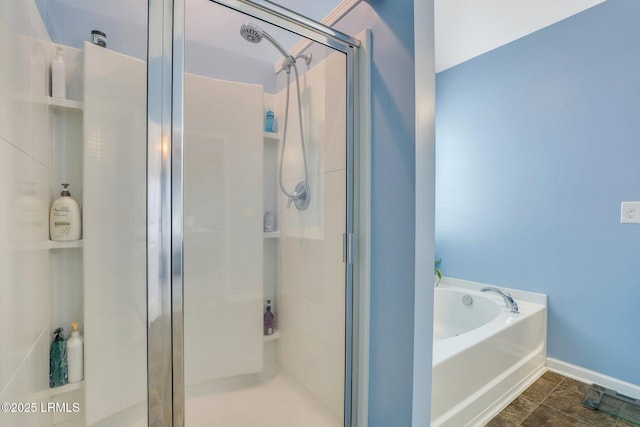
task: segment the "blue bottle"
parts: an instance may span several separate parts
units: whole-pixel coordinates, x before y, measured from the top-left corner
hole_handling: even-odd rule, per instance
[[[269,107],[266,113],[265,124],[265,131],[268,132],[275,132],[275,115],[271,108]]]

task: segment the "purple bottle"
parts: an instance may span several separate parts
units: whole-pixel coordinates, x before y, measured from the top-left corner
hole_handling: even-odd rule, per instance
[[[266,309],[264,313],[264,332],[263,330],[265,336],[272,335],[275,329],[275,316],[272,311],[271,304],[271,300],[267,300]]]

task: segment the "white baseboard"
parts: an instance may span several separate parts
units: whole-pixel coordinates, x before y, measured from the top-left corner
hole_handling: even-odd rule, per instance
[[[585,368],[552,358],[547,358],[547,367],[549,370],[573,379],[590,384],[593,383],[612,389],[624,395],[638,399],[640,396],[640,386],[590,370]]]

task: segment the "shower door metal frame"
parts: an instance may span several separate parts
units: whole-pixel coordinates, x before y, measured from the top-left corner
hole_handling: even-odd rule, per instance
[[[149,425],[183,427],[185,414],[184,361],[183,236],[183,136],[185,0],[149,0],[148,42],[147,163],[147,231],[148,415]],[[357,426],[357,398],[355,390],[357,382],[357,341],[354,337],[354,330],[359,330],[356,317],[354,278],[355,225],[354,221],[355,187],[355,117],[357,50],[361,42],[354,38],[275,4],[262,0],[209,0],[215,3],[267,22],[344,53],[346,57],[346,99],[347,158],[346,171],[347,201],[345,247],[345,400],[344,426]]]
[[[183,303],[182,268],[183,262],[183,244],[182,211],[183,206],[182,169],[183,135],[184,19],[185,0],[148,0],[147,112],[147,378],[147,407],[148,425],[155,427],[184,427]]]

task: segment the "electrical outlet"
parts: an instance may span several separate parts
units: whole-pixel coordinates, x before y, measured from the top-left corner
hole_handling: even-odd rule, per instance
[[[621,223],[640,223],[640,202],[621,202]]]

